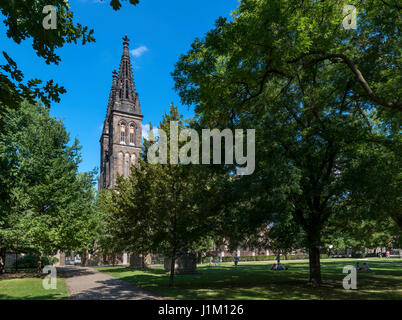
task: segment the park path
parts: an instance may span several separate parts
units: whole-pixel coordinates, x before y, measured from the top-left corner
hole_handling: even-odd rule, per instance
[[[160,300],[164,298],[125,281],[113,277],[107,274],[90,267],[66,266],[67,267],[58,268],[58,271],[65,276],[69,295],[69,298],[73,300]]]

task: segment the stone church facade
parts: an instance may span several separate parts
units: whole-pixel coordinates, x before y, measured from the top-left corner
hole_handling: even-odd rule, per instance
[[[129,40],[126,35],[123,39],[123,52],[120,63],[119,72],[113,71],[113,80],[108,102],[106,115],[100,140],[101,150],[100,173],[98,184],[99,190],[115,187],[118,175],[125,177],[129,176],[131,166],[137,163],[140,154],[142,143],[142,121],[143,117],[138,94],[135,89],[135,85],[134,81],[129,53]]]

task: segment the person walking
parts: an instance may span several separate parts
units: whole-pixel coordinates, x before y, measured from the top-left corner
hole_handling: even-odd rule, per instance
[[[277,257],[276,261],[277,259],[277,263],[279,266],[280,262],[280,253],[278,253]]]

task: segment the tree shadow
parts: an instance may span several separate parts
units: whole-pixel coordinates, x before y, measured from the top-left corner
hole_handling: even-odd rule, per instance
[[[70,295],[70,299],[75,300],[158,300],[164,298],[148,290],[135,286],[120,279],[109,279],[107,280],[102,280],[96,281],[96,287],[81,291],[79,293]]]
[[[110,277],[95,269],[87,267],[67,267],[60,270],[67,279],[75,278],[75,281],[88,281],[88,288],[83,290],[73,288],[70,292],[70,299],[75,300],[160,300],[162,297],[150,291],[137,286],[120,278],[114,278],[102,279],[106,277]],[[123,267],[117,268],[113,267],[113,272],[124,272],[127,268]],[[105,268],[101,271],[108,272],[111,268]],[[102,275],[100,279],[95,276]],[[81,279],[78,277],[84,277]]]
[[[373,272],[359,272],[357,276],[358,282],[358,290],[344,290],[342,280],[347,275],[342,273],[344,265],[354,265],[354,261],[330,261],[322,263],[322,269],[323,285],[318,287],[313,287],[308,284],[309,274],[308,263],[288,264],[289,270],[274,271],[270,270],[271,264],[256,264],[233,266],[202,266],[198,268],[199,274],[193,275],[175,275],[175,288],[168,287],[168,276],[161,270],[152,269],[145,272],[121,272],[118,276],[127,281],[148,288],[165,296],[169,296],[178,299],[226,299],[230,300],[243,299],[272,299],[276,300],[295,299],[323,299],[327,300],[338,299],[402,299],[402,270],[395,264],[390,263],[386,264],[374,262],[370,262]],[[114,270],[109,270],[112,275]]]

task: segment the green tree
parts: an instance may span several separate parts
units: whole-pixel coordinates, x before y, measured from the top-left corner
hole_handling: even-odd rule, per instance
[[[185,252],[196,250],[203,244],[202,240],[210,235],[214,223],[213,218],[214,212],[209,206],[212,202],[207,200],[213,193],[213,184],[209,184],[211,175],[204,166],[196,165],[173,164],[169,159],[167,164],[154,164],[147,161],[147,152],[152,144],[149,140],[144,145],[143,159],[140,160],[139,165],[131,167],[131,173],[128,178],[119,177],[116,189],[111,191],[111,197],[109,201],[105,200],[107,210],[114,215],[115,226],[119,226],[117,237],[124,240],[126,247],[138,254],[146,254],[150,252],[163,254],[171,259],[171,264],[169,285],[174,286],[174,267],[177,253],[180,249]],[[170,123],[174,121],[178,123],[179,132],[184,129],[184,123],[176,108],[172,106],[169,114],[165,113],[160,127],[167,135],[167,155],[170,151],[170,142],[175,138],[170,136]],[[160,136],[157,143],[163,144]],[[183,146],[184,142],[178,145]]]
[[[93,187],[93,173],[83,174],[78,174],[78,165],[80,161],[80,147],[76,139],[70,146],[69,135],[60,121],[50,116],[47,108],[39,104],[34,105],[24,102],[21,107],[7,115],[6,134],[1,142],[6,152],[5,156],[11,166],[12,178],[9,186],[12,197],[7,206],[2,208],[2,222],[0,233],[1,247],[9,248],[13,245],[26,246],[32,251],[38,254],[38,270],[41,270],[40,259],[42,254],[50,254],[60,249],[68,249],[86,245],[90,232],[94,227],[96,220],[92,219]]]
[[[216,127],[256,128],[256,170],[253,175],[236,180],[243,195],[237,203],[253,204],[253,209],[244,211],[245,217],[237,220],[257,226],[271,220],[274,213],[290,215],[301,226],[305,235],[305,246],[309,249],[310,269],[310,282],[321,284],[320,251],[322,235],[331,216],[350,202],[358,188],[354,182],[362,178],[356,173],[364,169],[364,155],[367,149],[379,159],[383,146],[389,149],[397,148],[401,137],[396,133],[401,116],[401,94],[399,69],[401,58],[399,30],[400,20],[399,10],[393,5],[385,5],[380,1],[351,2],[339,1],[268,1],[244,0],[234,13],[232,22],[219,18],[214,29],[208,32],[204,39],[196,39],[191,50],[178,61],[173,75],[177,89],[184,103],[194,106],[201,125]],[[359,13],[359,26],[356,31],[342,29],[342,8],[344,4],[355,4]],[[387,183],[386,177],[378,175],[381,186]]]
[[[136,254],[144,254],[148,253],[142,249],[144,245],[140,245],[140,241],[146,241],[145,234],[137,240],[136,238],[136,246],[130,246],[131,242],[131,236],[135,235],[135,229],[131,229],[137,225],[130,226],[123,223],[126,223],[125,218],[119,214],[119,210],[115,202],[115,198],[113,195],[114,191],[109,189],[104,189],[99,194],[99,205],[102,218],[101,223],[101,232],[97,240],[97,244],[99,247],[102,254],[111,256],[114,264],[116,254],[126,251],[133,250]]]
[[[54,51],[67,43],[80,41],[83,45],[89,42],[95,42],[94,31],[73,21],[73,13],[67,0],[27,0],[21,1],[5,0],[0,2],[0,9],[3,16],[6,36],[18,44],[24,40],[31,39],[34,52],[40,57],[44,58],[47,64],[53,63],[58,64],[61,59]],[[60,102],[60,95],[66,92],[65,88],[49,80],[44,85],[42,80],[35,78],[24,82],[24,76],[22,71],[18,69],[17,64],[4,50],[2,53],[7,63],[0,66],[0,140],[3,140],[4,130],[8,113],[17,108],[27,99],[30,103],[35,103],[37,99],[49,107],[52,101]],[[5,152],[4,145],[0,144],[0,209],[2,213],[10,210],[9,206],[15,196],[10,193],[13,176],[10,165],[13,159],[4,156]],[[43,8],[48,5],[53,5],[57,11],[57,29],[44,30],[42,23],[45,16],[42,12]],[[4,238],[0,244],[0,270],[5,270],[1,266],[4,265],[5,250],[4,246]],[[120,10],[122,1],[111,0],[110,4],[114,10]],[[4,228],[11,222],[4,217],[0,219],[0,228]],[[129,0],[130,4],[137,5],[139,0]]]
[[[96,248],[97,241],[103,231],[101,227],[103,217],[100,212],[95,190],[94,186],[97,171],[97,167],[93,171],[84,173],[78,173],[75,182],[75,186],[71,192],[71,198],[64,213],[65,215],[60,229],[62,233],[61,237],[64,241],[59,246],[59,250],[68,251],[81,252],[82,265],[87,266],[87,261],[88,253],[93,253]]]

